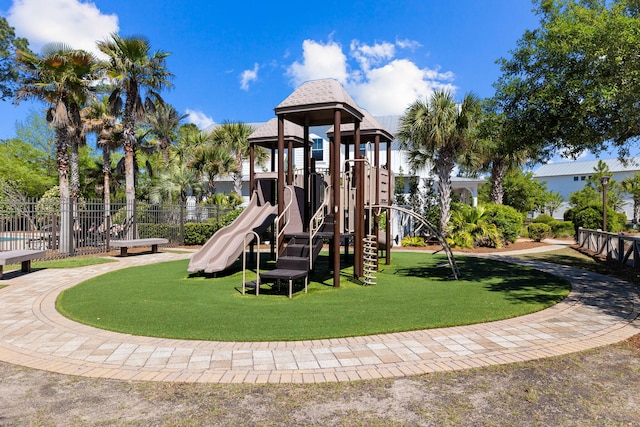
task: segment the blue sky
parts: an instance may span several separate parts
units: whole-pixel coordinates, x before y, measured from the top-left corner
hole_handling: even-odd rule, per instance
[[[496,59],[508,56],[525,30],[539,27],[530,0],[384,1],[326,1],[302,4],[296,1],[257,2],[149,0],[124,1],[120,0],[0,0],[0,12],[16,30],[17,34],[29,39],[32,49],[38,52],[46,42],[61,41],[78,48],[95,49],[95,41],[105,39],[113,31],[123,36],[142,35],[149,39],[153,49],[170,52],[166,66],[175,75],[173,90],[164,93],[165,99],[201,127],[227,120],[250,122],[266,121],[275,116],[272,110],[302,82],[319,78],[337,78],[360,106],[375,115],[402,114],[407,105],[418,97],[425,98],[436,88],[450,88],[460,100],[467,91],[486,98],[493,94],[492,84],[500,74]],[[14,137],[16,121],[23,120],[31,109],[43,109],[43,104],[27,104],[16,107],[9,102],[0,102],[0,139]]]

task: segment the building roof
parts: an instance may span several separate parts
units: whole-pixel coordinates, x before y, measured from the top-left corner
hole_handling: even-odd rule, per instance
[[[270,148],[277,148],[278,128],[277,118],[273,118],[259,127],[249,136],[248,141],[250,144],[254,144]],[[302,147],[304,139],[304,131],[303,127],[285,120],[284,123],[284,138],[285,142],[293,142],[293,147]],[[308,143],[311,144],[310,140]]]
[[[624,163],[617,159],[601,159],[597,160],[577,161],[545,164],[539,167],[534,173],[534,177],[538,178],[547,177],[588,175],[594,173],[599,161],[601,160],[607,164],[609,171],[613,173],[618,172],[629,172],[640,171],[640,157],[634,157],[629,159]]]
[[[380,135],[382,142],[392,141],[394,137],[388,130],[383,127],[383,125],[366,110],[362,110],[364,115],[360,127],[361,136],[371,136]],[[354,123],[341,124],[341,136],[354,136]],[[326,133],[329,138],[332,138],[334,133],[334,126],[331,126]]]
[[[284,115],[286,119],[300,125],[306,125],[310,126],[330,124],[334,122],[334,112],[338,110],[344,113],[341,117],[341,123],[353,122],[362,120],[363,114],[355,102],[338,81],[334,79],[320,79],[322,80],[307,81],[300,86],[274,109],[276,115]]]

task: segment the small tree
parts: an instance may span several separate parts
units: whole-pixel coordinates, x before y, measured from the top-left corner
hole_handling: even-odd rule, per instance
[[[564,202],[563,196],[558,192],[551,191],[547,193],[545,202],[544,207],[544,211],[548,213],[551,217],[557,211]]]
[[[640,216],[640,173],[638,172],[631,177],[625,178],[621,183],[622,188],[627,194],[631,195],[634,203],[633,208],[633,222],[637,223]]]

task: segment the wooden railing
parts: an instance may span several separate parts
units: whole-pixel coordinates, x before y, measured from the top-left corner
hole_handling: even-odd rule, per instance
[[[586,249],[598,255],[605,255],[608,260],[631,266],[635,269],[640,269],[640,237],[627,235],[621,233],[619,234],[606,232],[599,230],[594,230],[586,229],[579,227],[577,236],[578,244],[581,248]]]

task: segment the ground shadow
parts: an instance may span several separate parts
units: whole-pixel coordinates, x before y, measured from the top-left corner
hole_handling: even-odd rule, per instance
[[[504,293],[506,299],[514,303],[539,304],[551,305],[560,301],[564,298],[563,294],[570,289],[569,283],[550,274],[536,269],[524,267],[517,267],[507,262],[481,257],[456,257],[456,263],[460,272],[460,281],[488,282],[482,285],[489,291]],[[450,279],[445,268],[450,268],[444,257],[444,264],[438,259],[432,259],[404,268],[397,269],[394,274],[416,277],[423,277],[435,281],[450,280],[453,284],[457,281]]]

